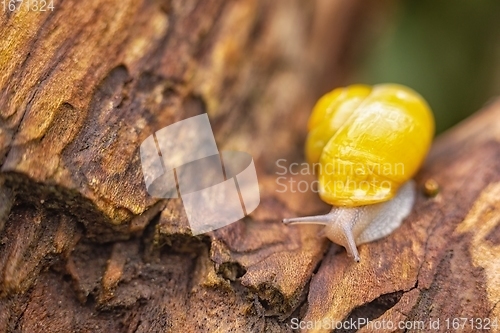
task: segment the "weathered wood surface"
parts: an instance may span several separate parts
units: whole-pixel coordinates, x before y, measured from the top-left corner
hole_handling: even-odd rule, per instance
[[[347,53],[362,9],[359,1],[101,1],[55,1],[55,12],[28,12],[24,6],[12,13],[0,13],[0,200],[0,331],[102,332],[203,331],[286,331],[286,318],[304,299],[308,280],[328,245],[317,241],[313,230],[286,229],[278,222],[291,201],[278,200],[273,194],[273,182],[264,176],[273,173],[275,156],[298,160],[305,133],[302,125],[314,100],[327,89],[341,82]],[[186,228],[184,212],[180,201],[158,201],[148,196],[143,183],[138,146],[151,133],[177,121],[204,112],[209,114],[220,150],[233,148],[251,153],[264,183],[262,204],[256,216],[206,236],[192,238]]]
[[[500,234],[500,103],[495,104],[437,140],[423,170],[416,177],[420,186],[430,177],[439,183],[442,191],[434,198],[419,196],[414,211],[401,228],[387,239],[361,246],[362,263],[354,264],[341,249],[317,237],[317,227],[284,227],[280,218],[322,212],[328,209],[312,191],[279,193],[277,161],[301,162],[306,120],[312,104],[319,94],[341,82],[345,71],[346,49],[364,10],[356,1],[120,1],[62,2],[53,13],[18,12],[0,17],[0,203],[0,331],[17,332],[182,332],[292,332],[291,320],[345,320],[358,317],[397,322],[441,318],[441,332],[446,330],[442,320],[459,316],[500,318],[499,244]],[[237,149],[251,153],[257,165],[262,203],[251,216],[218,231],[192,238],[180,200],[158,201],[146,195],[137,147],[151,133],[178,120],[207,111],[220,149]],[[286,180],[313,182],[312,176],[286,174]]]

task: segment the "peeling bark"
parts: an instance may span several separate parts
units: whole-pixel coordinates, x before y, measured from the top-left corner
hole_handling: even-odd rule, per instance
[[[282,217],[315,214],[329,209],[315,194],[279,190],[277,161],[301,162],[306,120],[312,105],[319,95],[341,82],[348,69],[349,53],[366,9],[357,1],[93,1],[56,3],[54,12],[16,12],[0,17],[0,215],[0,332],[215,332],[292,332],[291,318],[309,320],[365,318],[397,321],[464,316],[499,318],[500,294],[498,276],[500,189],[499,102],[438,139],[416,180],[420,186],[430,177],[438,182],[442,190],[434,199],[419,195],[414,211],[401,228],[389,237],[360,247],[362,262],[355,265],[340,248],[317,236],[319,228],[308,226],[283,226]],[[207,112],[220,150],[234,149],[249,152],[255,160],[261,192],[261,205],[251,215],[227,227],[193,238],[180,199],[156,200],[146,193],[140,165],[139,146],[148,135],[177,121]],[[314,182],[313,175],[286,175],[286,180]]]

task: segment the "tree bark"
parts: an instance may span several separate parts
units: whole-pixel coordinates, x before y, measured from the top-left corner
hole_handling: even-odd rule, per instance
[[[292,317],[312,322],[364,318],[397,321],[441,319],[440,331],[446,331],[445,318],[500,318],[500,283],[498,279],[500,188],[499,175],[500,103],[495,104],[437,140],[426,163],[416,179],[420,187],[428,178],[437,181],[441,189],[437,197],[427,198],[420,194],[411,216],[392,236],[360,247],[362,263],[352,263],[343,250],[317,237],[317,227],[286,227],[280,222],[283,217],[318,213],[328,209],[313,192],[281,191],[279,160],[285,165],[303,161],[302,150],[308,113],[317,97],[343,81],[366,8],[357,1],[113,1],[92,0],[56,2],[54,11],[39,12],[20,9],[0,15],[0,274],[0,332],[292,332]],[[141,172],[139,146],[148,135],[177,121],[207,112],[220,150],[234,149],[249,152],[255,160],[261,192],[261,205],[248,217],[221,229],[193,238],[180,199],[158,200],[147,195]],[[283,180],[312,184],[314,176],[285,174]],[[310,331],[331,331],[321,326]]]

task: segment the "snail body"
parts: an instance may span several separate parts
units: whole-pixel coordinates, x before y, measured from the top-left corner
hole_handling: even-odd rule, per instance
[[[326,225],[322,233],[333,242],[345,247],[350,255],[359,261],[356,245],[372,241],[386,236],[399,226],[403,220],[411,211],[415,196],[415,186],[411,179],[420,167],[430,147],[434,132],[434,120],[430,108],[421,96],[409,88],[394,84],[383,84],[372,87],[364,85],[355,85],[336,89],[325,95],[317,102],[309,119],[308,128],[309,132],[305,151],[308,162],[314,165],[318,174],[319,192],[321,199],[333,206],[331,212],[325,215],[288,219],[284,219],[283,223],[312,223]]]

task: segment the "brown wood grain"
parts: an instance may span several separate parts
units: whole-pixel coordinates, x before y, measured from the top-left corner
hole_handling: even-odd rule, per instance
[[[281,218],[325,212],[329,208],[311,191],[280,191],[277,161],[302,163],[306,119],[315,100],[327,90],[341,84],[347,74],[360,27],[369,10],[357,1],[112,1],[57,1],[53,12],[18,11],[0,14],[0,287],[0,332],[292,332],[292,318],[313,322],[353,320],[359,318],[397,322],[441,319],[440,331],[446,332],[443,320],[461,315],[471,318],[500,318],[499,244],[500,176],[500,105],[498,101],[437,139],[425,164],[416,179],[420,187],[431,178],[440,185],[440,193],[432,199],[420,193],[412,214],[399,230],[383,240],[360,246],[361,263],[355,264],[342,249],[317,236],[320,229],[310,226],[283,226]],[[193,238],[180,200],[156,200],[145,193],[138,147],[148,135],[181,119],[207,112],[220,150],[234,149],[249,152],[256,162],[262,202],[249,217],[221,229]],[[285,174],[286,181],[313,183],[314,176]],[[373,331],[366,325],[361,331]]]

